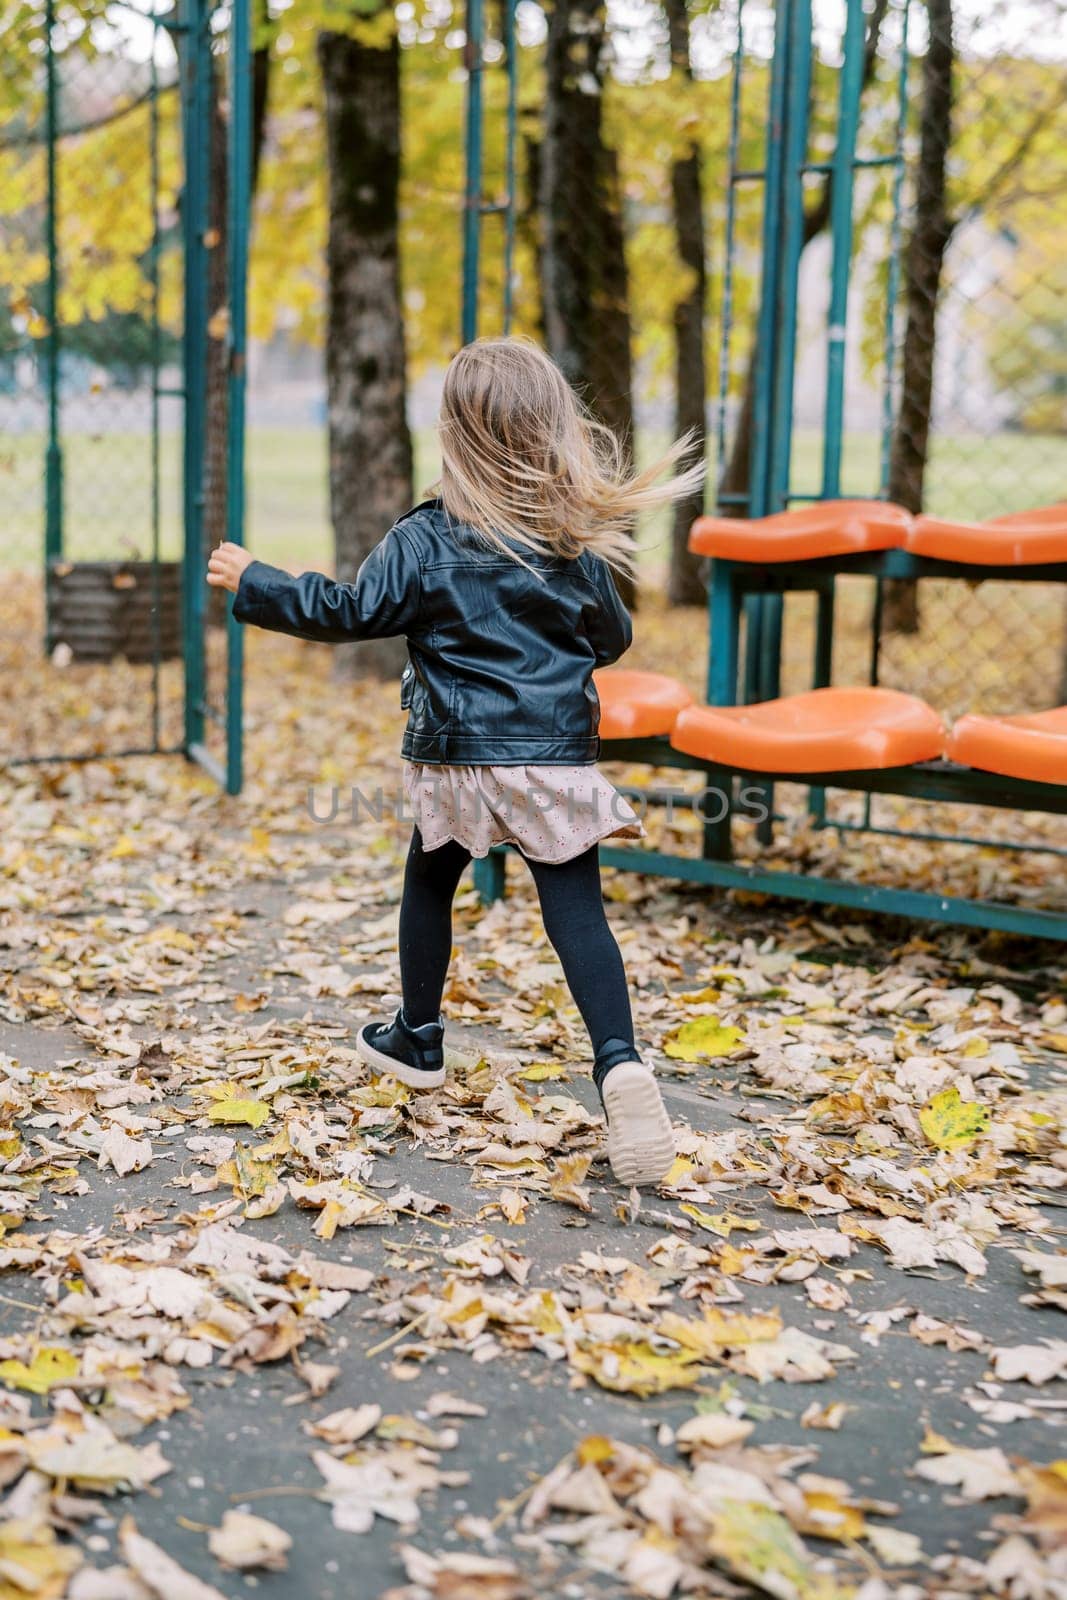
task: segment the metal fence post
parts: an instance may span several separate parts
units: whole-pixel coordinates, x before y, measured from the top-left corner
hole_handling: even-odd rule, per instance
[[[465,57],[467,70],[467,87],[465,121],[465,175],[463,237],[463,269],[461,319],[461,337],[464,345],[477,337],[482,200],[483,94],[482,58],[484,23],[483,0],[467,0]]]
[[[229,338],[228,407],[227,539],[243,544],[245,500],[245,414],[248,256],[251,192],[251,55],[249,0],[232,0],[229,44],[230,100],[228,155]],[[227,616],[226,786],[231,795],[241,791],[243,772],[243,628],[234,621],[232,606]]]
[[[841,490],[841,469],[843,449],[843,413],[848,301],[852,253],[854,167],[863,76],[865,33],[862,0],[847,0],[844,52],[839,85],[838,127],[832,166],[831,217],[832,254],[830,300],[828,316],[826,395],[824,421],[822,497],[839,498]]]
[[[57,216],[58,208],[57,163],[58,117],[58,91],[53,34],[55,25],[54,0],[46,0],[45,15],[46,93],[46,153],[47,175],[46,211],[46,244],[48,260],[47,294],[48,432],[45,459],[45,592],[48,596],[47,569],[52,561],[61,558],[63,551],[63,470],[60,424],[59,386],[60,382],[59,284],[60,280]],[[50,615],[46,618],[45,649],[50,654],[53,644]]]
[[[775,31],[766,128],[764,175],[764,211],[762,231],[760,303],[757,326],[754,383],[752,444],[749,477],[748,516],[764,516],[769,509],[769,471],[773,399],[775,390],[777,293],[779,277],[781,166],[782,162],[788,66],[789,25],[795,0],[778,0],[775,10]]]
[[[183,357],[184,383],[183,520],[184,533],[183,568],[184,745],[187,751],[203,742],[205,693],[203,536],[208,272],[207,247],[209,190],[210,92],[211,60],[207,0],[186,0],[187,33],[181,75],[185,177],[182,193],[182,224],[184,259]]]
[[[822,497],[831,499],[840,498],[843,449],[845,371],[849,288],[852,258],[854,174],[864,66],[865,26],[862,0],[847,0],[843,56],[839,79],[838,120],[831,175],[831,277],[827,327],[827,362],[823,436]],[[835,579],[831,576],[818,598],[819,617],[816,675],[819,686],[829,685],[832,677],[832,637]],[[819,826],[826,818],[826,793],[822,787],[809,790],[808,813]]]
[[[517,152],[519,63],[516,27],[516,0],[504,0],[504,16],[503,23],[507,78],[505,174],[506,183],[504,265],[503,333],[510,334],[513,320],[514,284],[514,258],[517,220]]]
[[[787,35],[787,70],[781,138],[783,147],[779,166],[780,198],[768,192],[768,205],[780,205],[782,222],[776,264],[774,350],[772,387],[773,399],[767,454],[768,481],[765,493],[765,511],[783,510],[788,502],[790,486],[799,269],[804,240],[803,173],[807,154],[810,108],[812,45],[812,0],[792,0],[785,20]]]

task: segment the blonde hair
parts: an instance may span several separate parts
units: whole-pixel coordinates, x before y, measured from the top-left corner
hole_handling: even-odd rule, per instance
[[[694,445],[692,435],[676,441],[660,459],[638,472],[631,469],[622,443],[611,430],[592,417],[549,356],[529,339],[485,338],[462,347],[446,370],[439,425],[443,465],[439,489],[446,510],[494,546],[521,561],[507,540],[528,551],[572,559],[589,550],[623,573],[632,573],[637,555],[631,532],[635,516],[692,492],[703,480],[703,462],[675,471]]]

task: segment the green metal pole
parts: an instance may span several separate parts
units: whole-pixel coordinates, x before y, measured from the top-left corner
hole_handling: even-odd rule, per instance
[[[882,431],[879,493],[884,498],[888,492],[893,415],[893,399],[896,338],[895,334],[896,312],[901,273],[903,190],[906,168],[904,142],[907,127],[910,59],[909,46],[909,0],[903,0],[901,11],[901,52],[897,84],[897,115],[895,132],[893,188],[885,326],[885,353],[882,400]]]
[[[467,0],[466,37],[467,92],[465,124],[465,158],[466,166],[463,229],[463,273],[461,319],[461,337],[464,345],[477,338],[482,202],[483,120],[482,109],[483,28],[484,21],[482,0]],[[473,881],[483,904],[490,904],[504,894],[505,862],[502,852],[496,851],[473,864]],[[507,229],[513,228],[514,190],[509,165]],[[508,264],[505,291],[505,315],[510,321],[510,268]],[[509,77],[509,142],[511,137],[511,85]],[[507,0],[506,11],[512,13],[514,0]],[[513,48],[509,54],[509,76],[512,69]]]
[[[781,213],[780,208],[781,170],[786,96],[789,23],[794,0],[777,0],[775,11],[775,32],[769,91],[764,172],[764,203],[760,307],[757,325],[748,514],[754,517],[765,515],[769,507],[768,497],[771,425],[776,365],[776,326]]]
[[[505,222],[503,328],[504,335],[510,334],[513,319],[514,281],[514,259],[517,213],[517,158],[518,88],[518,52],[516,28],[516,0],[504,0],[504,41],[507,71],[506,146],[506,199]]]
[[[847,0],[843,63],[840,71],[837,137],[831,179],[831,219],[832,261],[827,337],[827,371],[824,422],[822,498],[839,498],[841,490],[841,478],[848,299],[852,256],[854,164],[859,123],[865,47],[863,0]]]
[[[900,59],[897,80],[897,109],[893,161],[892,203],[885,318],[879,494],[884,499],[888,496],[894,416],[894,379],[896,359],[896,311],[900,287],[903,227],[903,193],[907,165],[904,146],[908,115],[910,54],[909,47],[910,0],[902,0]],[[885,587],[883,577],[875,578],[875,597],[872,611],[869,679],[872,686],[878,683]],[[864,798],[863,827],[869,830],[872,820],[872,795],[868,792]]]
[[[227,538],[234,543],[243,544],[245,501],[245,418],[248,254],[251,198],[252,86],[249,0],[232,0],[229,46],[230,85],[228,261],[230,318],[229,323],[230,353],[228,377],[228,407]],[[231,609],[227,618],[226,778],[227,793],[239,794],[243,776],[243,629],[234,620]]]
[[[465,124],[465,191],[464,195],[461,330],[462,343],[467,344],[477,337],[479,268],[482,199],[483,89],[482,61],[484,23],[483,0],[467,0],[465,57],[467,72],[467,86]]]
[[[774,388],[768,457],[767,511],[778,511],[788,504],[790,484],[799,267],[803,243],[803,170],[808,148],[811,82],[812,0],[792,0],[788,21],[788,76],[782,132],[783,154],[779,169],[782,225],[777,265]]]
[[[736,250],[736,194],[738,179],[738,157],[740,141],[740,109],[744,46],[744,0],[738,0],[735,44],[731,81],[723,277],[718,370],[718,407],[716,423],[716,455],[717,469],[716,502],[721,514],[727,514],[732,509],[723,502],[723,485],[727,466],[726,443],[726,419],[730,380],[730,353],[733,319],[734,274]]]
[[[160,309],[160,264],[161,234],[159,200],[160,178],[160,129],[157,51],[160,35],[155,23],[151,39],[149,152],[150,160],[150,201],[152,236],[149,260],[149,279],[151,298],[151,415],[150,482],[152,623],[151,743],[154,750],[160,748],[162,628],[160,567],[161,551],[160,394],[161,334]]]
[[[57,159],[58,123],[58,91],[54,44],[54,0],[46,0],[45,15],[46,51],[46,240],[48,271],[46,292],[48,384],[48,430],[45,460],[45,568],[63,555],[63,467],[60,428],[59,365],[60,357],[59,310],[60,267],[59,263]],[[50,652],[53,645],[50,616],[46,621],[46,650]]]
[[[865,31],[863,0],[847,0],[842,66],[839,74],[838,123],[831,175],[831,278],[827,333],[827,366],[823,437],[822,498],[840,498],[843,451],[844,401],[848,302],[852,255],[854,178],[864,65]],[[829,684],[831,676],[834,580],[830,578],[828,591],[819,593],[816,665],[817,687]],[[822,787],[809,790],[808,811],[818,827],[826,821],[826,793]]]
[[[778,234],[773,285],[768,296],[773,306],[773,355],[768,379],[770,412],[765,447],[766,470],[762,498],[763,514],[787,507],[790,490],[799,266],[803,242],[803,172],[808,152],[811,76],[812,0],[792,0],[779,8],[776,18],[776,56],[781,43],[785,53],[780,120],[771,133],[777,135],[778,153],[774,188],[770,182],[771,164],[768,151],[767,208],[775,214]],[[759,600],[758,634],[751,671],[757,681],[746,684],[746,700],[768,700],[779,694],[783,604],[781,595],[769,595]],[[772,842],[774,787],[768,783],[763,792],[768,816],[757,827],[757,836],[763,845]]]
[[[750,517],[764,516],[770,508],[770,499],[773,411],[778,356],[777,323],[781,229],[781,180],[789,66],[790,23],[795,0],[776,0],[774,42],[769,87],[765,142],[761,285],[754,368],[753,418],[747,512]],[[741,690],[742,701],[748,704],[760,697],[758,665],[761,655],[766,604],[762,596],[746,596],[744,607],[746,639]]]
[[[186,0],[188,21],[182,76],[185,181],[181,198],[184,256],[184,439],[183,472],[184,553],[183,562],[183,646],[185,677],[185,748],[189,752],[203,744],[205,697],[204,631],[205,582],[203,568],[204,464],[208,277],[207,246],[209,192],[210,88],[211,59],[206,0]]]

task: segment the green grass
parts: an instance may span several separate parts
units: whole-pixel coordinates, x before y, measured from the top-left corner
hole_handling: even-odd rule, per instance
[[[312,427],[248,430],[248,545],[266,560],[287,565],[329,565],[331,554],[325,429]],[[71,559],[102,559],[149,553],[151,541],[151,467],[148,436],[128,434],[74,435],[64,443],[66,551]],[[937,437],[933,446],[928,474],[927,510],[973,520],[1062,499],[1067,483],[1067,437],[1002,434],[990,437]],[[0,447],[0,488],[4,505],[3,561],[6,566],[33,566],[42,558],[42,439],[38,434],[8,438]],[[160,485],[162,552],[174,558],[180,549],[180,440],[170,433],[162,439]],[[871,435],[849,435],[845,440],[843,490],[846,494],[875,494],[878,483],[878,440]],[[795,444],[793,485],[796,492],[813,491],[819,483],[821,444],[816,433],[800,432]],[[642,530],[643,563],[651,580],[663,566],[667,518],[661,515]],[[436,468],[434,437],[426,431],[416,441],[418,488],[433,478]],[[666,439],[649,436],[643,441],[642,456],[661,448]]]

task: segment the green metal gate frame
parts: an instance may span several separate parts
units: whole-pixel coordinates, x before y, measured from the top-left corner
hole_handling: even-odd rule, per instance
[[[151,561],[158,574],[160,555],[160,400],[178,398],[183,406],[183,451],[182,650],[184,666],[184,726],[182,743],[166,747],[160,737],[159,587],[153,610],[157,646],[152,671],[151,739],[144,745],[106,752],[107,759],[136,755],[181,753],[200,764],[232,795],[242,785],[243,659],[241,630],[228,614],[226,626],[226,694],[223,708],[208,703],[205,666],[206,634],[204,520],[208,326],[209,190],[211,120],[212,26],[217,0],[179,0],[175,11],[162,15],[116,0],[116,4],[171,38],[178,53],[184,171],[181,199],[181,226],[184,278],[181,385],[165,389],[160,382],[159,261],[160,257],[158,67],[155,45],[150,52],[150,171],[153,232],[148,268],[152,291],[153,379],[151,397]],[[229,86],[228,191],[228,451],[226,536],[243,544],[248,241],[251,182],[251,43],[250,0],[229,0],[228,49]],[[44,559],[46,569],[64,553],[63,446],[60,400],[61,330],[59,320],[61,269],[58,230],[59,188],[59,91],[55,42],[55,0],[46,0],[44,13],[46,181],[45,238],[48,260],[45,302],[48,331],[47,435],[44,458]],[[100,753],[12,757],[10,765],[100,759]],[[221,759],[207,747],[206,723],[220,725],[226,745]],[[46,622],[45,649],[52,647],[50,623]]]
[[[481,304],[482,219],[497,214],[504,220],[502,330],[505,335],[511,331],[513,313],[514,259],[517,207],[518,47],[516,27],[517,0],[502,0],[501,25],[506,76],[505,187],[503,198],[490,202],[484,194],[484,129],[485,19],[484,0],[467,0],[465,18],[465,67],[467,74],[464,131],[465,180],[464,185],[462,277],[460,324],[463,345],[478,338]]]
[[[226,701],[222,710],[208,702],[205,657],[207,634],[204,531],[207,395],[209,218],[211,143],[211,24],[215,0],[185,0],[184,57],[181,84],[186,168],[182,210],[185,260],[184,347],[184,460],[183,652],[185,668],[184,751],[233,795],[241,790],[243,775],[243,633],[228,607],[226,622]],[[251,187],[251,67],[250,0],[231,0],[229,42],[228,241],[228,450],[226,536],[233,543],[243,544],[245,496],[245,414],[248,240]],[[205,738],[209,720],[222,727],[226,752],[221,760],[210,751]]]

